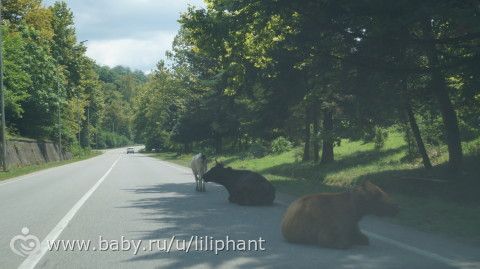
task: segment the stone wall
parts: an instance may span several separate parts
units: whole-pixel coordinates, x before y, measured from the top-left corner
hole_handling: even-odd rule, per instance
[[[58,146],[52,142],[48,142],[38,141],[26,139],[13,139],[7,141],[7,166],[11,168],[42,164],[52,162],[71,159],[72,155],[67,152],[61,152]]]

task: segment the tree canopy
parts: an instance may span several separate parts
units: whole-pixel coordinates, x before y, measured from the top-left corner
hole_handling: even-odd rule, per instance
[[[181,27],[169,56],[173,64],[168,69],[162,63],[142,89],[142,93],[136,100],[134,121],[139,139],[143,139],[149,147],[191,151],[193,145],[210,148],[218,153],[227,150],[237,151],[258,143],[268,143],[281,135],[304,145],[303,160],[334,162],[334,147],[341,139],[374,140],[382,136],[382,129],[394,126],[408,126],[404,130],[406,136],[411,137],[417,152],[423,157],[425,168],[431,166],[424,144],[438,143],[448,145],[450,167],[454,170],[460,169],[463,155],[461,141],[478,136],[479,78],[478,66],[480,42],[480,9],[474,1],[318,1],[208,0],[205,9],[189,8],[180,18]]]
[[[141,71],[133,71],[125,67],[111,68],[97,65],[93,60],[87,57],[85,43],[77,40],[74,22],[74,15],[65,2],[57,2],[49,7],[43,6],[40,0],[10,0],[2,2],[3,28],[4,46],[3,44],[5,79],[6,119],[9,136],[17,136],[58,141],[61,134],[65,149],[75,146],[103,148],[124,145],[133,141],[131,104],[137,88],[147,79]]]

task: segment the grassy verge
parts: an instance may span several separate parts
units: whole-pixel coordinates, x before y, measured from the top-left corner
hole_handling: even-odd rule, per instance
[[[54,162],[47,163],[38,165],[33,165],[24,167],[12,168],[8,170],[10,171],[4,172],[0,172],[0,181],[28,174],[42,170],[46,169],[60,166],[88,159],[103,154],[99,151],[91,151],[82,155],[69,160]]]
[[[256,171],[267,177],[276,187],[278,191],[297,196],[309,193],[339,191],[354,184],[360,180],[368,179],[379,185],[392,195],[402,208],[401,214],[389,221],[413,227],[421,230],[438,233],[469,240],[475,243],[480,243],[480,198],[478,192],[480,188],[480,173],[478,169],[480,162],[479,150],[480,140],[474,141],[464,144],[466,154],[464,171],[459,174],[450,174],[446,166],[447,154],[444,148],[432,149],[431,154],[435,167],[429,171],[423,170],[419,159],[409,162],[404,161],[406,147],[401,134],[392,133],[387,141],[384,148],[377,151],[372,143],[342,141],[341,146],[335,148],[336,162],[329,164],[318,164],[311,162],[303,163],[298,160],[301,152],[300,148],[277,155],[270,155],[257,159],[236,155],[219,156],[218,159],[231,167]],[[181,155],[166,152],[154,154],[157,158],[183,165],[188,166],[192,155]]]

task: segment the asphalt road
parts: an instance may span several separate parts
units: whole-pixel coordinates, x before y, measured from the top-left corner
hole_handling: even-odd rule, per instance
[[[125,149],[109,151],[99,157],[6,181],[0,183],[0,268],[229,268],[443,268],[480,268],[480,248],[390,224],[374,218],[368,218],[362,222],[362,228],[370,235],[371,245],[366,247],[356,247],[347,251],[324,249],[313,246],[293,245],[284,241],[280,232],[280,221],[287,204],[292,200],[281,194],[273,207],[242,207],[228,203],[225,189],[208,183],[206,193],[194,192],[194,180],[189,169],[138,154],[126,156]],[[52,243],[61,240],[91,240],[89,250],[50,250]],[[212,240],[225,240],[228,235],[231,240],[228,251],[221,251],[215,254],[215,245],[221,250],[221,243]],[[122,241],[122,237],[138,245],[138,253],[133,245],[116,245],[115,241]],[[27,236],[37,236],[40,244],[35,245],[35,237],[21,237],[24,226],[29,229]],[[242,244],[242,240],[256,240],[257,250],[253,241]],[[28,257],[17,255],[25,253],[34,250]],[[251,251],[241,250],[250,244]],[[13,252],[10,246],[12,242],[17,254]],[[169,253],[164,250],[172,243]],[[189,252],[182,250],[190,245]],[[232,250],[234,243],[238,250]],[[32,241],[35,246],[29,246]]]

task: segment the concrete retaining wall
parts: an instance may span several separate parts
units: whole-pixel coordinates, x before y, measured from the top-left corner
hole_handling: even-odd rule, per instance
[[[67,152],[61,152],[57,145],[51,142],[42,142],[33,140],[23,139],[15,139],[7,141],[7,166],[11,168],[42,164],[52,162],[71,159],[72,155]]]

